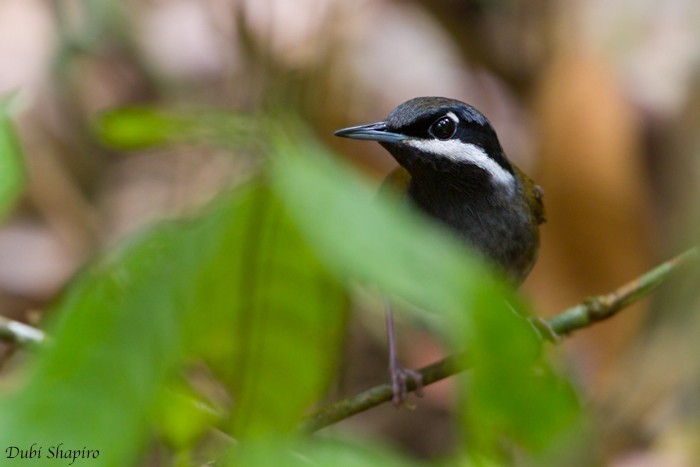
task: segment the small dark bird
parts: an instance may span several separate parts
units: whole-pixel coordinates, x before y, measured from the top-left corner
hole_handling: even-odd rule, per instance
[[[440,97],[418,97],[399,105],[381,122],[338,130],[334,135],[348,138],[378,141],[401,165],[387,177],[386,184],[406,194],[409,200],[422,211],[454,231],[510,278],[516,285],[523,281],[535,263],[539,248],[539,225],[545,221],[541,189],[517,167],[507,159],[494,130],[485,116],[473,107],[458,100]],[[419,395],[422,384],[419,373],[402,367],[398,361],[391,308],[387,305],[387,326],[390,354],[390,368],[395,405],[403,404],[407,393],[407,381],[413,378]]]

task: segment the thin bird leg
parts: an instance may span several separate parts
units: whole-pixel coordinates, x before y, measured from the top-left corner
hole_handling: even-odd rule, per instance
[[[395,406],[399,407],[405,403],[408,392],[408,381],[411,380],[415,383],[415,392],[419,397],[423,397],[423,383],[422,376],[419,372],[409,369],[403,368],[399,362],[396,342],[392,308],[388,300],[385,298],[386,323],[389,351],[389,367],[392,385],[393,397],[392,401]]]

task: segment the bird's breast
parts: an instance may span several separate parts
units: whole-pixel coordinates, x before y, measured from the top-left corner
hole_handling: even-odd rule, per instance
[[[528,204],[520,201],[524,199],[519,191],[506,198],[501,193],[486,189],[477,182],[463,186],[447,182],[439,183],[432,181],[426,187],[412,178],[408,191],[409,197],[417,207],[446,226],[468,242],[471,246],[506,272],[515,282],[520,283],[528,273],[534,264],[539,250],[539,234],[538,223]]]

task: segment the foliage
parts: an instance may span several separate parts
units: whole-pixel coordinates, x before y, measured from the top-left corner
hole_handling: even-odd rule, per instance
[[[467,348],[477,365],[463,388],[460,406],[465,448],[452,461],[502,462],[504,443],[537,460],[574,424],[579,409],[570,386],[553,371],[518,298],[456,239],[395,201],[376,197],[352,170],[341,165],[295,119],[280,119],[257,129],[266,134],[268,162],[254,178],[224,194],[194,218],[154,226],[95,262],[76,278],[54,311],[50,344],[28,360],[31,368],[20,389],[3,396],[0,436],[9,446],[52,445],[59,440],[72,449],[99,449],[103,465],[127,465],[139,460],[155,438],[163,441],[177,462],[226,458],[234,465],[307,464],[371,465],[380,463],[406,465],[407,460],[388,448],[316,438],[298,439],[294,431],[302,415],[324,394],[337,364],[351,284],[357,281],[423,309],[408,308],[418,316],[429,314],[447,345],[456,350]],[[189,116],[145,109],[127,109],[110,113],[97,129],[106,142],[125,149],[192,140],[214,121],[233,132],[231,143],[250,144],[244,139],[259,122],[219,112]],[[192,374],[204,366],[208,370],[207,384],[222,386],[226,397],[214,397],[195,384]],[[211,427],[223,431],[239,441],[224,448],[205,447]]]

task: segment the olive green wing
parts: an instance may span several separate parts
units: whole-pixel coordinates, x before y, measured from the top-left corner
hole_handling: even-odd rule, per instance
[[[379,190],[379,194],[382,195],[402,196],[406,194],[411,178],[409,172],[401,166],[399,166],[391,172],[384,180]]]
[[[546,220],[545,210],[543,200],[544,193],[542,188],[536,184],[518,167],[514,164],[511,164],[523,184],[523,188],[531,211],[536,219],[538,224],[543,224]]]

